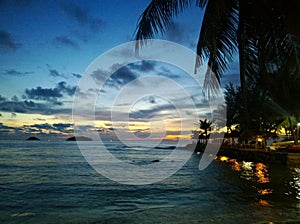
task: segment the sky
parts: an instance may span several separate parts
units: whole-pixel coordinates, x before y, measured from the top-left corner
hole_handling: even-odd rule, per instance
[[[74,123],[72,112],[75,97],[81,94],[82,105],[88,101],[89,93],[82,93],[78,85],[86,73],[87,69],[95,60],[99,56],[112,49],[133,39],[138,19],[151,0],[127,1],[122,0],[74,1],[60,0],[62,1],[0,0],[0,139],[24,139],[30,136],[36,136],[42,139],[64,139],[73,135]],[[188,100],[176,92],[176,88],[170,88],[170,83],[176,82],[183,89],[187,91],[190,97],[196,102],[199,118],[209,115],[209,109],[201,90],[185,72],[173,65],[151,61],[141,61],[123,66],[119,70],[112,74],[101,89],[96,84],[103,81],[103,76],[110,71],[100,68],[91,73],[89,83],[94,82],[96,86],[86,89],[98,97],[95,102],[96,113],[94,123],[82,120],[77,124],[87,131],[95,131],[105,139],[114,139],[118,133],[123,137],[130,139],[132,134],[141,138],[159,138],[162,131],[165,139],[188,138],[195,127],[186,126],[175,107],[182,107],[186,114],[191,113],[190,108],[187,104]],[[166,40],[175,42],[195,51],[203,14],[199,8],[191,7],[174,19],[166,33],[158,37]],[[222,80],[222,86],[229,82],[238,83],[238,64],[234,63]],[[110,68],[116,66],[118,62],[112,62]],[[112,114],[116,114],[114,120],[111,119]],[[166,93],[169,98],[163,97]]]

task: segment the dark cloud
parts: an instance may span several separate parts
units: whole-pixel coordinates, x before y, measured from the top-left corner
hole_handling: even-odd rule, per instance
[[[45,121],[47,120],[43,118],[35,118],[32,120]]]
[[[49,75],[53,77],[61,77],[66,78],[65,74],[62,73],[57,70],[52,68],[49,64],[46,64],[47,68],[49,72]]]
[[[66,134],[73,133],[73,124],[69,123],[59,123],[51,124],[47,123],[44,123],[40,124],[24,125],[23,127],[26,131],[27,132],[36,132],[38,129],[39,133],[51,133],[55,132],[57,134]]]
[[[65,93],[69,96],[73,96],[74,95],[76,90],[76,86],[72,86],[68,85],[67,87],[66,82],[62,81],[63,82],[59,82],[57,86],[57,87],[61,92]]]
[[[54,41],[57,44],[61,46],[70,47],[75,49],[79,49],[79,45],[75,42],[77,41],[75,41],[70,38],[66,36],[59,36],[55,38]]]
[[[173,70],[173,72],[167,67],[165,63],[161,62],[154,61],[148,60],[149,61],[142,60],[144,61],[133,63],[128,65],[128,68],[138,73],[144,74],[148,72],[155,72],[157,75],[167,77],[171,79],[175,79],[180,78],[180,76],[176,74],[175,75]]]
[[[29,101],[25,100],[24,103],[26,107],[31,108],[35,108],[36,106],[34,102],[33,101]]]
[[[81,75],[76,73],[72,73],[73,76],[77,78],[81,78],[83,76]]]
[[[53,69],[49,69],[49,75],[55,77],[63,77],[65,76],[57,71],[58,70]]]
[[[138,78],[138,75],[134,72],[127,66],[123,66],[111,75],[109,77],[106,81],[105,79],[106,78],[109,72],[108,71],[104,71],[100,69],[97,70],[92,73],[92,75],[96,81],[104,82],[105,80],[105,85],[108,87],[113,87],[117,89],[119,89],[123,86],[132,81]],[[116,64],[112,66],[112,70],[114,70],[114,68],[121,66],[117,64]]]
[[[15,128],[10,126],[4,125],[2,124],[4,123],[0,123],[0,134],[4,134],[2,133],[7,134],[5,133],[9,134],[7,133],[12,133],[17,129]]]
[[[39,86],[40,87],[30,89],[26,89],[25,91],[26,95],[29,99],[42,100],[48,100],[52,98],[60,98],[64,96],[58,88],[43,88]]]
[[[73,124],[69,123],[56,123],[52,125],[53,129],[57,130],[61,132],[66,132],[64,133],[69,132],[73,132]]]
[[[165,104],[163,105],[158,105],[148,109],[143,109],[135,111],[130,112],[129,117],[135,119],[150,119],[154,117],[161,116],[161,112],[166,111],[173,111],[177,109],[171,104]],[[166,115],[165,113],[164,115]]]
[[[160,77],[161,76],[166,77],[172,79],[179,79],[180,77],[179,75],[175,74],[170,69],[165,66],[161,66],[160,69],[162,70],[157,73]]]
[[[57,105],[62,105],[62,103],[58,101],[61,98],[66,94],[69,96],[73,96],[76,90],[76,86],[67,86],[66,82],[62,81],[63,82],[59,82],[55,88],[43,88],[39,86],[37,88],[27,89],[25,91],[25,98],[26,98],[34,100],[42,100],[51,102]]]
[[[40,124],[36,124],[23,126],[23,127],[33,129],[38,129],[42,132],[43,130],[52,131],[58,131],[62,133],[69,133],[73,132],[73,124],[69,123],[59,123],[51,124],[47,123],[44,123]]]
[[[35,72],[25,72],[17,71],[14,69],[8,69],[10,70],[6,70],[1,73],[2,75],[13,76],[22,76],[32,74]]]
[[[1,95],[0,96],[0,103],[2,101],[6,101],[6,98]]]
[[[155,104],[156,102],[156,101],[155,97],[151,96],[148,98],[148,100],[151,104]]]
[[[33,111],[38,108],[37,107],[36,105],[33,101],[29,101],[25,100],[26,101],[4,101],[0,102],[0,110],[3,111],[19,113],[26,113],[29,111]]]
[[[46,129],[47,130],[52,129],[52,126],[50,124],[46,123],[42,124],[35,124],[27,126],[25,127],[30,127],[40,129]]]
[[[10,99],[13,101],[19,101],[18,97],[15,95]]]
[[[136,137],[141,138],[146,138],[150,136],[150,129],[139,129],[134,132],[133,133]]]
[[[94,31],[98,30],[104,25],[104,21],[102,19],[94,18],[90,13],[88,9],[84,8],[74,4],[75,3],[71,4],[63,3],[59,6],[61,6],[61,8],[65,13],[68,16],[72,19],[73,19],[79,24],[82,26],[87,26]]]
[[[129,68],[135,70],[135,71],[144,72],[154,71],[155,70],[155,66],[157,62],[153,61],[148,61],[142,60],[144,61],[133,63],[128,65]]]
[[[26,100],[24,101],[17,101],[19,102],[11,101],[0,101],[0,111],[11,112],[18,113],[39,114],[49,115],[56,114],[71,114],[73,109],[69,108],[61,108],[56,106],[61,106],[61,104],[57,104],[52,102],[36,103],[30,100]]]
[[[23,45],[20,43],[15,42],[15,41],[11,33],[8,32],[3,30],[0,30],[0,50],[10,50],[14,51],[18,49]]]

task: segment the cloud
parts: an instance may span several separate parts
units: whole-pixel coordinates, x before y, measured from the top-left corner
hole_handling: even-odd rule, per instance
[[[98,18],[94,18],[90,13],[88,9],[84,8],[74,4],[70,4],[62,3],[60,6],[63,11],[66,15],[72,19],[73,19],[79,24],[82,26],[89,26],[91,30],[96,31],[104,25],[104,21],[103,20]]]
[[[4,101],[0,102],[0,110],[3,111],[19,113],[26,113],[26,112],[35,110],[37,107],[37,106],[33,101],[29,101],[25,100],[26,101]]]
[[[13,101],[19,101],[18,97],[15,95],[10,99]]]
[[[70,47],[74,49],[79,49],[79,45],[73,40],[70,38],[66,36],[59,36],[55,38],[54,41],[57,44],[61,46]]]
[[[113,87],[117,89],[119,89],[123,86],[132,81],[138,78],[138,75],[134,72],[127,66],[123,66],[111,75],[110,75],[108,79],[106,81],[105,79],[109,73],[108,71],[104,71],[100,69],[97,70],[92,73],[92,78],[93,76],[95,80],[99,82],[104,82],[105,80],[105,85],[109,87]],[[118,64],[116,64],[112,66],[112,71],[115,68],[121,66]]]
[[[73,124],[69,123],[56,123],[52,125],[53,129],[57,130],[61,132],[73,132]]]
[[[49,75],[55,77],[65,77],[64,74],[58,72],[57,70],[53,69],[49,69]]]
[[[180,77],[180,76],[176,74],[167,67],[165,63],[161,62],[145,60],[142,60],[144,61],[133,63],[128,65],[128,69],[129,68],[136,72],[143,74],[151,72],[155,72],[155,74],[173,79],[181,78]],[[175,70],[178,71],[178,69]]]
[[[136,71],[143,72],[143,73],[146,72],[154,71],[155,69],[155,65],[158,63],[154,61],[148,61],[142,60],[144,61],[133,63],[128,65],[129,68],[132,69]]]
[[[1,73],[2,75],[11,76],[23,76],[32,74],[35,72],[24,72],[18,71],[14,69],[8,69],[10,70],[6,70]]]
[[[57,105],[62,105],[61,101],[60,103],[59,100],[60,98],[64,97],[64,94],[67,94],[68,96],[72,96],[74,95],[76,90],[76,86],[74,86],[66,85],[66,82],[62,81],[57,84],[55,88],[42,88],[41,86],[35,87],[37,88],[27,89],[25,91],[25,97],[29,99],[36,100],[42,100],[51,102]]]
[[[135,111],[130,112],[129,117],[135,119],[150,119],[157,116],[161,116],[161,112],[166,111],[173,111],[177,109],[171,104],[164,104],[162,105],[157,105],[148,109],[142,109]],[[166,116],[166,114],[163,115]]]
[[[17,113],[38,114],[50,115],[53,114],[71,114],[72,110],[71,108],[63,108],[59,107],[63,104],[56,104],[52,102],[48,102],[38,103],[34,102],[31,100],[26,100],[22,101],[0,101],[0,111],[10,112]]]
[[[1,95],[0,96],[0,103],[2,101],[6,101],[6,98]]]
[[[155,97],[151,96],[148,98],[148,100],[151,104],[155,104],[156,102],[156,101]]]
[[[73,76],[80,79],[82,76],[82,75],[76,73],[72,73]]]
[[[45,130],[50,131],[58,131],[65,134],[65,133],[69,133],[73,132],[73,124],[69,123],[56,123],[52,124],[46,123],[41,123],[43,124],[39,124],[27,125],[23,127],[35,128],[40,130],[41,131]]]
[[[45,65],[47,66],[49,73],[49,75],[53,77],[64,77],[65,79],[65,75],[62,73],[61,73],[55,69],[52,69],[50,65],[48,64]]]
[[[58,88],[43,88],[39,86],[37,88],[27,89],[25,91],[26,95],[29,99],[42,100],[48,100],[52,98],[60,98],[64,96]]]
[[[2,30],[0,30],[0,50],[5,50],[14,51],[18,49],[23,45],[20,43],[15,42],[14,37],[13,39],[12,34],[6,31]]]

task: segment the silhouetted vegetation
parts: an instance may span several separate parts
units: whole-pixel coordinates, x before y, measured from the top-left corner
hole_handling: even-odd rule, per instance
[[[300,5],[298,0],[285,1],[281,0],[276,1],[270,0],[257,1],[253,0],[171,0],[152,0],[141,16],[137,28],[135,35],[137,42],[137,48],[146,43],[146,39],[152,38],[160,32],[164,33],[175,16],[188,7],[194,5],[205,11],[198,41],[197,50],[198,56],[196,66],[200,66],[203,60],[207,60],[209,66],[206,75],[204,86],[209,98],[211,93],[216,93],[217,84],[216,80],[220,83],[220,79],[231,63],[235,54],[238,53],[240,68],[240,87],[235,87],[229,84],[226,88],[227,118],[227,125],[229,133],[233,133],[233,126],[236,134],[245,139],[255,135],[261,135],[264,139],[275,137],[278,129],[284,128],[287,134],[291,135],[297,145],[299,136],[300,108],[300,46],[300,27],[297,23],[300,19]],[[215,74],[216,79],[212,79],[212,73]]]

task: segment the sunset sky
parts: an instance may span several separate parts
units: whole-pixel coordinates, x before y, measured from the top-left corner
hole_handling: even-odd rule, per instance
[[[72,106],[76,87],[88,66],[100,55],[114,47],[132,40],[138,19],[150,0],[129,1],[119,0],[79,1],[57,1],[5,0],[0,2],[0,139],[22,139],[34,135],[44,139],[65,138],[73,135]],[[202,92],[183,71],[173,66],[148,61],[144,61],[123,67],[108,80],[103,90],[99,91],[99,103],[101,112],[93,126],[86,125],[86,129],[93,130],[109,138],[115,130],[122,129],[122,125],[118,124],[113,125],[107,117],[111,111],[110,106],[125,85],[137,79],[150,75],[172,79],[188,90],[190,95],[197,100],[200,113],[204,116],[208,113],[207,104],[203,101]],[[141,136],[149,134],[150,125],[149,121],[164,121],[166,125],[166,138],[188,137],[196,126],[192,127],[185,127],[184,135],[178,135],[178,114],[168,99],[148,94],[142,97],[131,106],[129,131]],[[177,17],[171,25],[166,34],[161,37],[166,40],[173,41],[195,51],[202,17],[201,10],[195,7],[191,7]],[[158,95],[159,91],[152,89],[156,85],[164,92],[168,90],[178,105],[183,105],[186,101],[167,85],[163,81],[158,85],[154,83],[141,83],[136,90],[148,88]],[[229,82],[238,83],[238,65],[235,61],[222,80],[222,86]],[[119,103],[121,107],[115,109],[121,113],[127,99],[123,98]],[[101,73],[95,75],[95,83],[101,79]],[[135,96],[128,94],[129,99]]]

